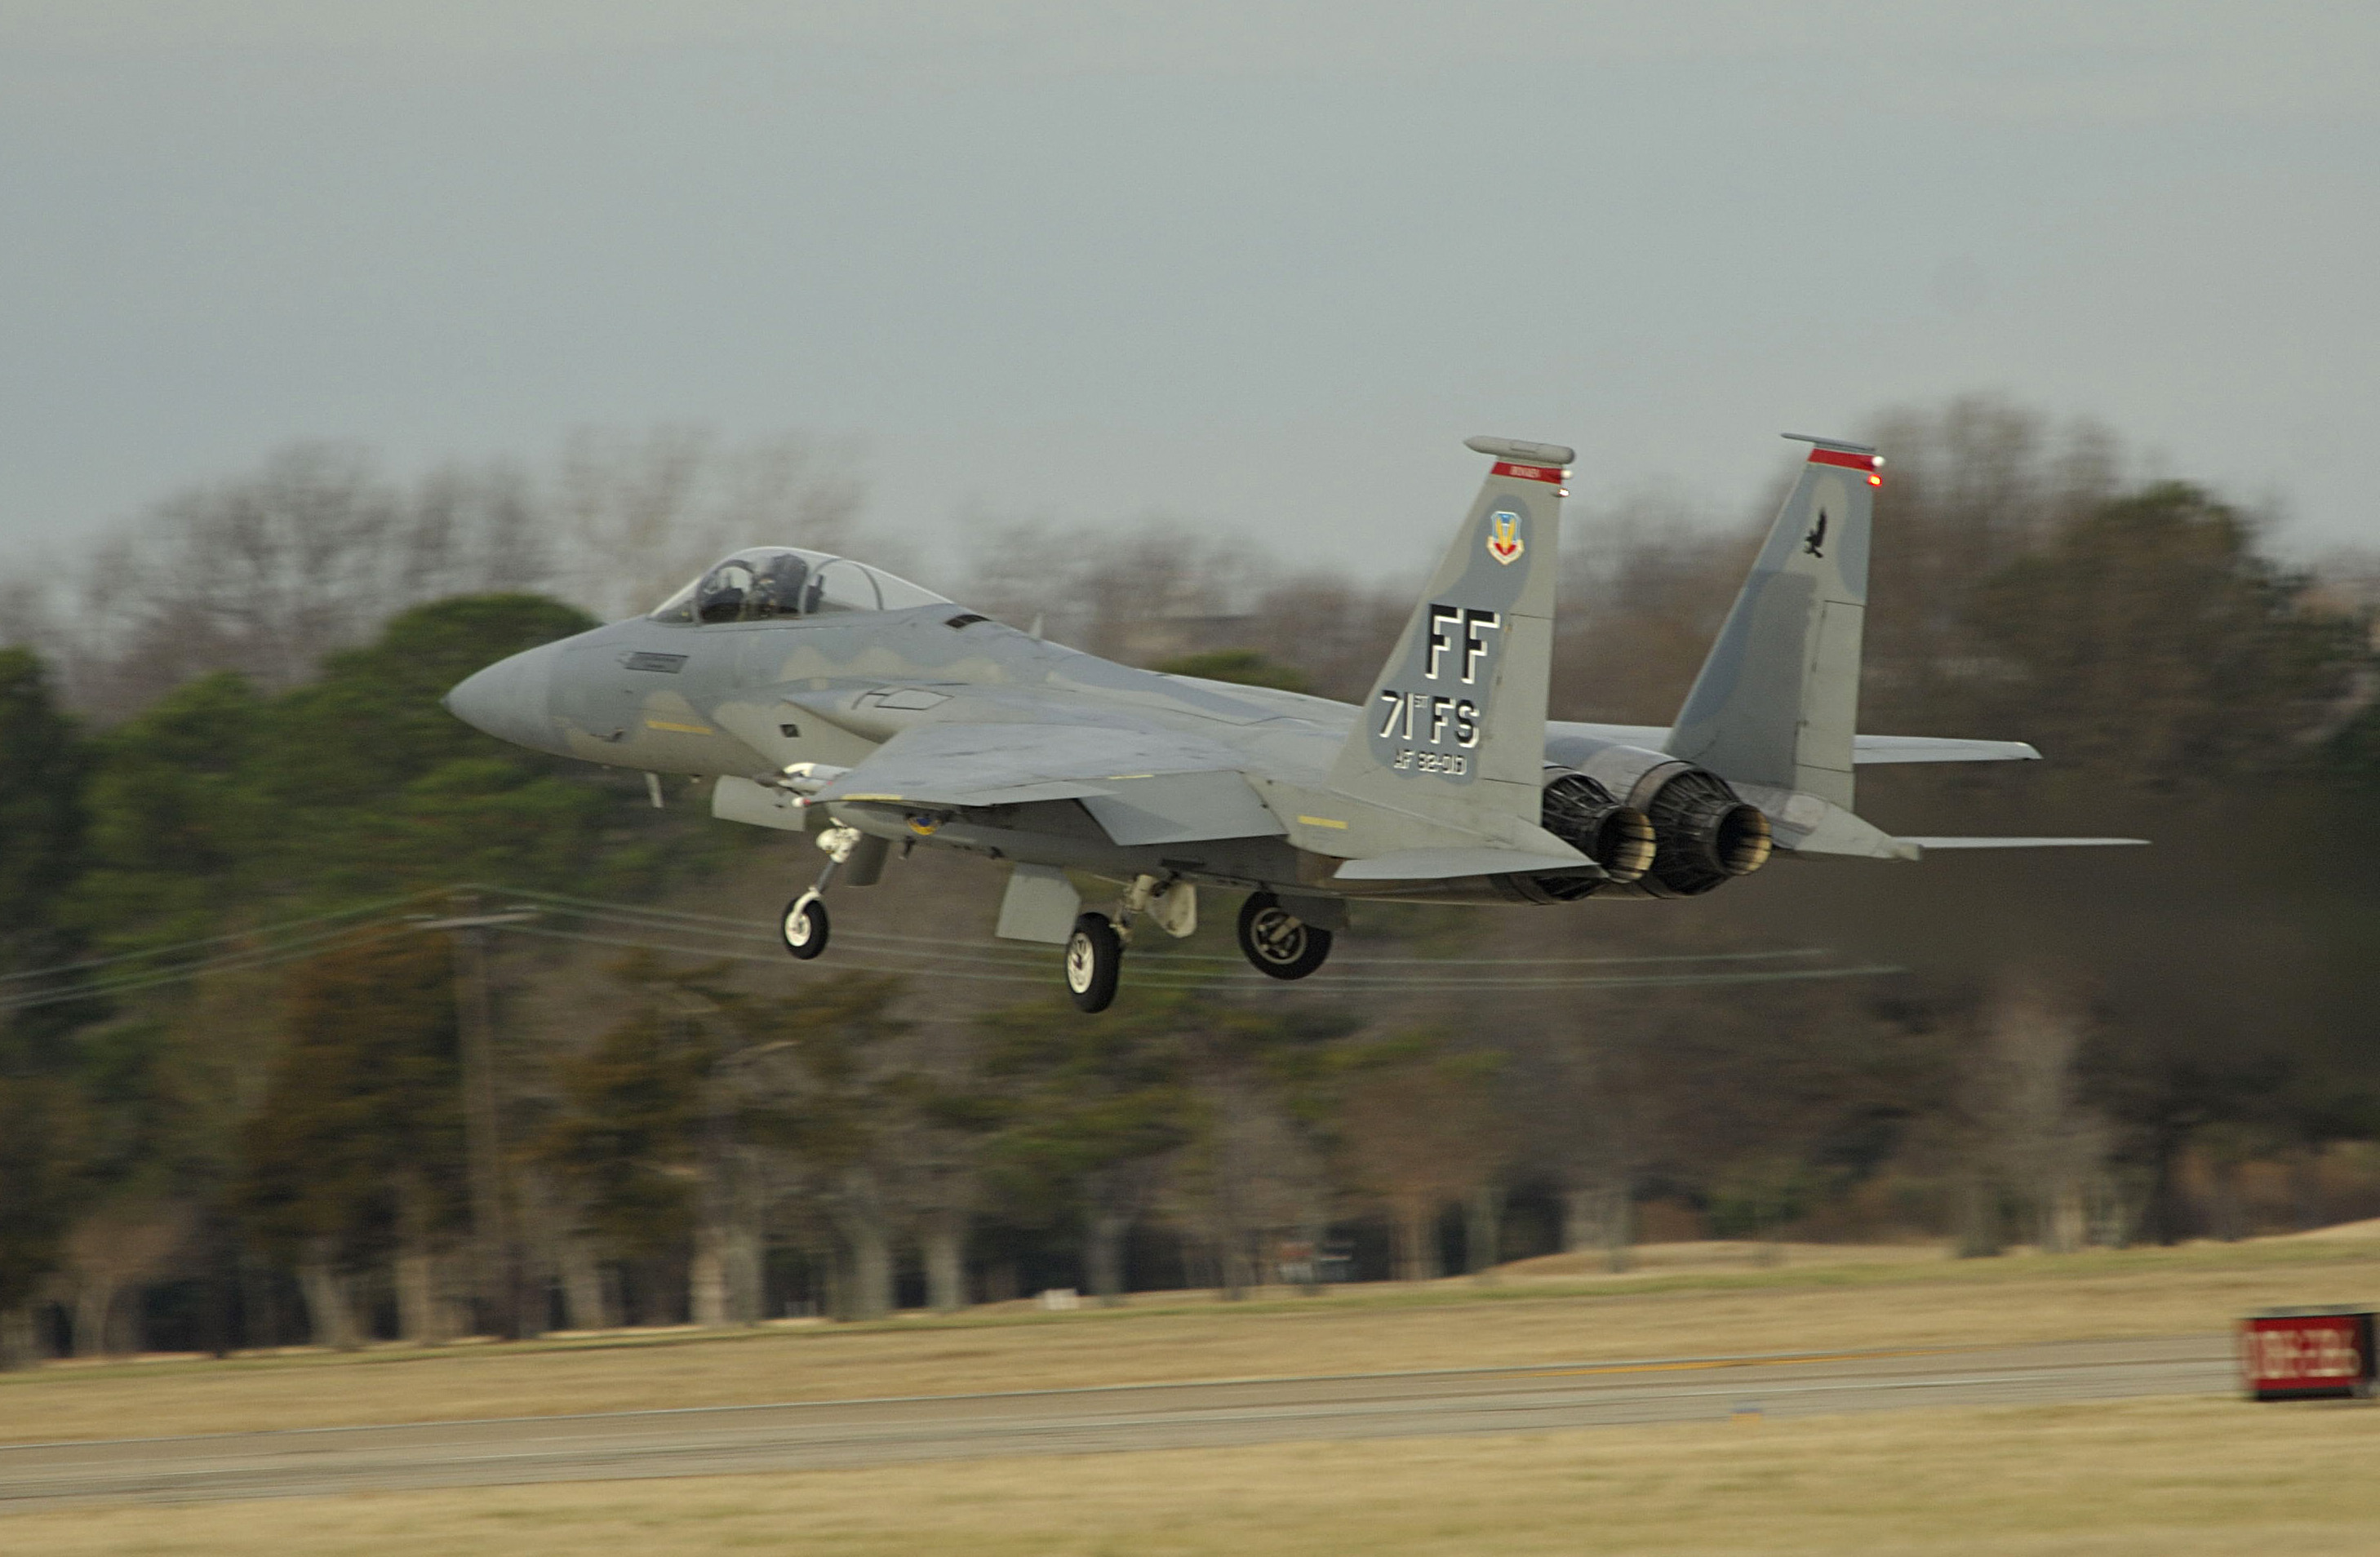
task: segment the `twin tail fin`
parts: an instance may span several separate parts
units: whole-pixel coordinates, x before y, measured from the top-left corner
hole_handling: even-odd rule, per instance
[[[1573,450],[1556,445],[1480,437],[1465,445],[1495,462],[1373,687],[1330,776],[1332,789],[1444,825],[1512,842],[1546,843],[1539,825],[1561,501]]]
[[[1791,433],[1813,448],[1676,720],[1665,747],[1669,754],[1708,768],[1728,779],[1808,794],[1848,812],[1853,807],[1853,752],[1874,492],[1881,482],[1882,459],[1871,446]]]

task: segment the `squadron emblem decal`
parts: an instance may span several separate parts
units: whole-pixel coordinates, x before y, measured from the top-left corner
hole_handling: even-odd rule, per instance
[[[1520,557],[1524,549],[1524,544],[1519,535],[1519,514],[1506,509],[1491,514],[1491,529],[1486,544],[1488,553],[1500,564],[1510,564]]]

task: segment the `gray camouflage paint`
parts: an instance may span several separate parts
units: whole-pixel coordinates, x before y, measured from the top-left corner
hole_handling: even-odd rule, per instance
[[[1853,805],[1853,742],[1874,493],[1864,473],[1814,461],[1805,464],[1682,707],[1666,747],[1668,753],[1742,782],[1813,795],[1848,812]]]
[[[834,821],[869,834],[1128,880],[1143,875],[1279,891],[1314,907],[1344,895],[1509,902],[1493,879],[1422,869],[1419,861],[1578,856],[1537,825],[1548,739],[1583,766],[1612,763],[1618,779],[1694,760],[1733,781],[1779,825],[1780,842],[1815,851],[1909,858],[1911,851],[1848,813],[1870,503],[1859,472],[1805,466],[1664,751],[1637,728],[1545,722],[1558,552],[1559,490],[1548,483],[1489,475],[1365,706],[1139,670],[1046,642],[946,604],[763,622],[698,625],[634,618],[512,657],[455,687],[446,706],[469,724],[517,744],[624,768],[714,778],[717,814],[794,831]],[[854,769],[804,812],[774,783],[801,762]],[[2035,754],[2011,743],[1900,741],[1898,761],[1928,745],[1945,761]],[[1354,881],[1335,875],[1348,862],[1416,862],[1413,875]],[[1386,694],[1460,700],[1478,692],[1466,728],[1451,707],[1402,701],[1392,726]],[[1178,754],[1123,772],[1083,767],[1107,752]],[[901,760],[903,732],[938,724],[955,739]],[[1512,514],[1520,552],[1507,564],[1489,549],[1499,514]],[[978,804],[964,797],[990,774],[1006,773],[1010,800]],[[1074,766],[1039,785],[1034,768],[1061,753]],[[900,774],[912,790],[886,792],[869,775]],[[932,791],[963,797],[932,805],[903,797]],[[1823,510],[1828,533],[1812,548],[1809,530]],[[1467,757],[1457,770],[1414,754]]]

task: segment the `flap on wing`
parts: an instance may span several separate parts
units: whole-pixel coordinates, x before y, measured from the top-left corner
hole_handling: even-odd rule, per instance
[[[1600,874],[1600,867],[1582,853],[1567,859],[1500,848],[1418,848],[1366,859],[1343,861],[1334,875],[1338,880],[1422,880],[1560,870]]]
[[[925,724],[902,731],[819,793],[815,800],[965,807],[1113,795],[1129,781],[1158,776],[1237,766],[1233,753],[1211,742],[1163,732],[1102,726],[1034,723],[969,724]]]
[[[1238,771],[1209,770],[1109,780],[1106,793],[1084,798],[1084,804],[1115,843],[1127,846],[1284,835],[1287,830]]]

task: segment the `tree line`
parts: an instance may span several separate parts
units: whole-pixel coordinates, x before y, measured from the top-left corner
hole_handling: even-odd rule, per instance
[[[2046,763],[1863,773],[1862,811],[1900,832],[2132,832],[2158,841],[2128,856],[1776,867],[1694,903],[1501,911],[1361,910],[1346,964],[1305,987],[1257,987],[1213,933],[1147,955],[1128,998],[1093,1022],[1029,989],[1048,970],[983,937],[998,881],[975,862],[917,858],[853,901],[854,968],[789,966],[747,934],[804,870],[795,840],[710,822],[697,795],[659,812],[620,777],[504,747],[445,717],[436,695],[480,664],[655,600],[715,554],[757,539],[844,548],[940,583],[933,569],[870,543],[853,456],[792,439],[735,446],[681,431],[577,441],[547,470],[493,465],[395,482],[353,451],[305,448],[165,503],[82,561],[1,589],[0,936],[0,1353],[201,1348],[661,1322],[743,1322],[794,1310],[852,1317],[1026,1293],[1432,1273],[1569,1249],[1618,1263],[1639,1236],[1939,1236],[1968,1252],[2220,1235],[2380,1213],[2380,1070],[2371,1044],[2379,750],[2368,559],[2283,567],[2253,515],[2203,487],[2136,468],[2106,434],[1970,400],[1885,416],[1862,728],[2034,741]],[[948,569],[970,607],[1135,663],[1359,697],[1410,605],[1398,582],[1289,570],[1156,522],[1112,531],[993,524]],[[1555,716],[1665,723],[1740,582],[1762,522],[1686,524],[1646,500],[1583,517],[1567,549]]]

